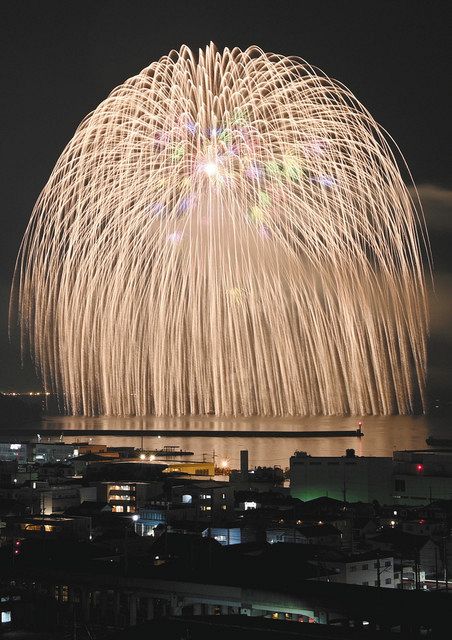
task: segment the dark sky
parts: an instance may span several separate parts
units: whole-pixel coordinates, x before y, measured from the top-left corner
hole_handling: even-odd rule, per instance
[[[451,135],[452,103],[450,91],[452,4],[449,0],[209,0],[39,0],[2,2],[0,29],[2,88],[1,115],[2,131],[2,152],[0,263],[0,390],[36,386],[30,369],[21,369],[16,349],[7,342],[7,301],[14,261],[31,209],[53,166],[78,124],[114,87],[172,49],[185,43],[196,49],[213,40],[219,48],[256,44],[266,51],[300,56],[348,86],[399,144],[419,188],[430,233],[435,266],[436,293],[432,295],[431,392],[452,396],[450,361],[452,354],[452,186]]]

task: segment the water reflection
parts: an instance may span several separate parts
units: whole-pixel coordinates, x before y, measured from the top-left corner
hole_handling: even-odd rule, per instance
[[[196,459],[202,459],[204,454],[208,460],[215,454],[217,460],[229,458],[231,466],[237,467],[240,449],[249,449],[251,465],[274,465],[287,466],[289,457],[296,450],[302,450],[314,455],[342,455],[346,448],[354,448],[358,455],[390,456],[394,450],[426,448],[425,438],[430,434],[447,437],[450,433],[448,419],[439,417],[412,416],[368,417],[363,419],[364,438],[247,438],[238,436],[233,438],[209,437],[198,438],[182,437],[157,437],[152,435],[152,429],[193,429],[210,431],[235,430],[239,434],[241,430],[321,430],[356,429],[358,420],[354,417],[330,417],[266,418],[259,417],[231,419],[208,416],[179,418],[139,417],[112,418],[108,417],[48,417],[35,426],[44,439],[45,429],[62,430],[65,442],[85,441],[89,438],[72,437],[66,432],[74,429],[143,430],[143,436],[94,436],[91,441],[105,443],[111,446],[125,445],[148,449],[160,448],[165,445],[179,445],[184,449],[194,451]]]

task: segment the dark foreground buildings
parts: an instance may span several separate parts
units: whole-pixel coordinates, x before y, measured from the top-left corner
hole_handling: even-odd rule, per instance
[[[150,461],[148,452],[98,446],[60,445],[22,448],[11,442],[0,445],[4,460],[0,462],[0,628],[5,637],[64,638],[148,638],[155,634],[167,638],[271,638],[445,638],[452,604],[451,561],[452,500],[447,499],[451,480],[447,453],[399,452],[392,458],[357,458],[352,451],[339,458],[315,458],[299,453],[291,459],[289,483],[280,469],[248,469],[245,453],[240,470],[215,481],[211,463]]]

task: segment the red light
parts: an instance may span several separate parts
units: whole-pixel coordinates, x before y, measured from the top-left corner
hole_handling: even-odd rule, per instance
[[[416,468],[418,472],[422,472],[424,468],[423,464],[418,464],[417,463]]]

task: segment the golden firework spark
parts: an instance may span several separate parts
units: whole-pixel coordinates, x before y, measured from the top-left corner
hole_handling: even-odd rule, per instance
[[[422,227],[386,136],[365,109],[346,88],[300,60],[264,53],[258,48],[217,51],[212,44],[196,58],[186,46],[151,65],[113,91],[81,124],[62,154],[35,206],[18,258],[13,304],[18,306],[23,348],[30,346],[45,384],[63,396],[66,409],[74,413],[182,415],[186,414],[273,415],[411,412],[417,395],[424,402],[427,312],[421,255]]]

